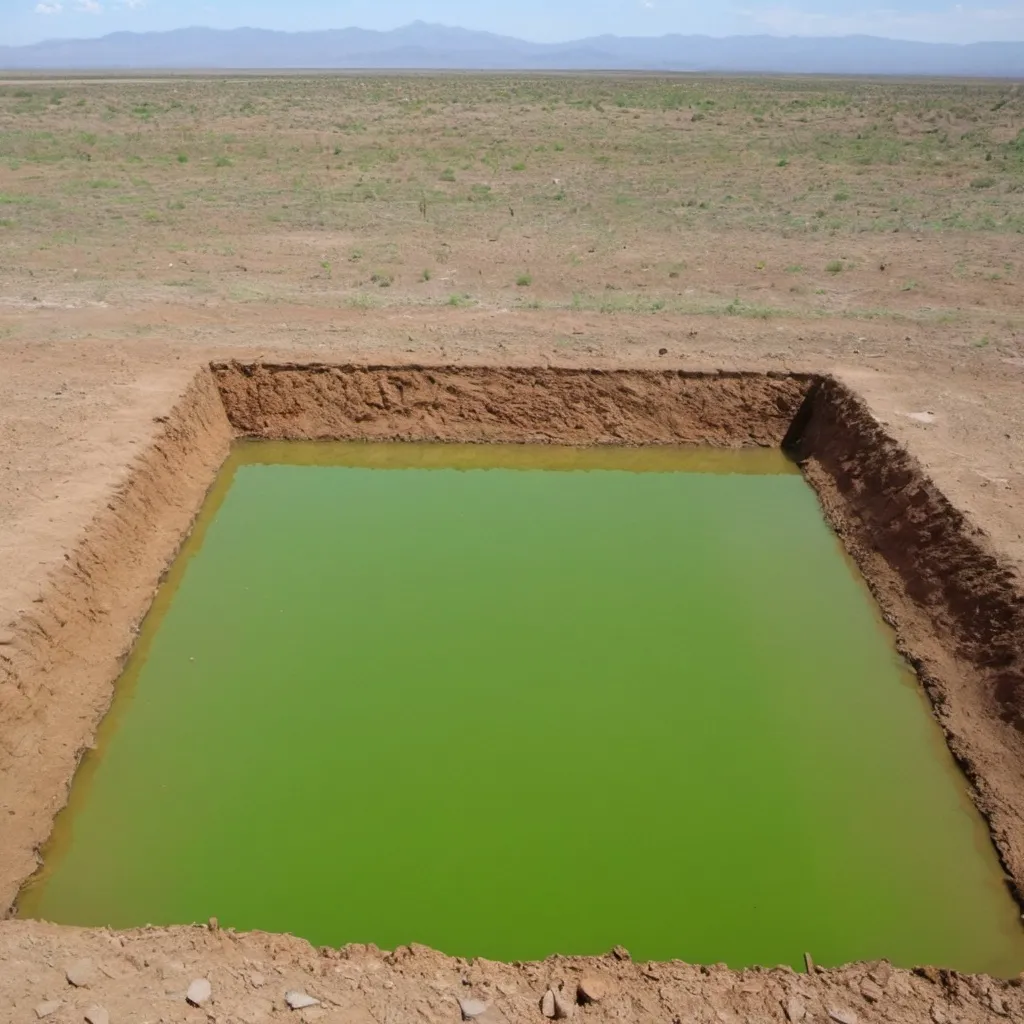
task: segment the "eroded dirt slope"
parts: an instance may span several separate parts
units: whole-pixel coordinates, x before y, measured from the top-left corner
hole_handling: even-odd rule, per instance
[[[240,434],[270,439],[359,439],[638,444],[677,443],[723,446],[779,445],[810,386],[808,378],[778,373],[688,373],[679,371],[587,370],[545,367],[513,368],[441,366],[377,367],[251,363],[215,364],[214,374],[232,424]]]
[[[200,927],[113,932],[59,927],[40,923],[0,922],[0,1003],[11,1021],[34,1021],[38,1005],[60,1003],[50,1020],[79,1021],[90,1007],[103,1007],[113,1022],[234,1022],[253,1024],[278,1019],[335,1024],[395,1024],[407,1021],[446,1024],[463,1019],[463,1006],[486,1024],[543,1024],[541,1004],[547,990],[558,994],[558,1010],[581,1022],[646,1021],[679,1024],[740,1024],[746,1022],[853,1024],[888,1021],[903,1024],[969,1024],[1023,1019],[1024,990],[1017,984],[926,968],[913,973],[879,962],[804,975],[785,968],[731,971],[721,966],[697,967],[680,963],[635,964],[622,949],[601,958],[551,958],[540,963],[512,964],[450,958],[421,946],[403,947],[388,955],[366,946],[316,950],[300,939],[263,933],[237,934]],[[210,982],[211,998],[197,1009],[185,1002],[190,983],[201,978]],[[285,1001],[289,991],[312,997],[318,1004],[293,1012]],[[599,1000],[580,1006],[580,983]],[[68,970],[88,983],[79,989],[67,981]]]

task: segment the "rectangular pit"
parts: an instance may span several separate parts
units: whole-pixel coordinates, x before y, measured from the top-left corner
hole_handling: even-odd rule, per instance
[[[45,605],[22,625],[0,664],[15,679],[34,718],[59,727],[63,745],[51,751],[35,777],[4,776],[27,794],[25,825],[3,835],[17,865],[3,880],[9,900],[35,864],[33,853],[45,837],[83,747],[110,697],[112,655],[122,655],[152,592],[153,566],[166,565],[234,435],[267,438],[544,442],[579,444],[700,444],[785,446],[797,455],[831,522],[860,566],[933,701],[951,749],[974,784],[974,798],[992,827],[994,841],[1015,883],[1020,881],[1020,796],[1014,783],[1019,764],[1021,604],[1013,575],[849,391],[833,380],[806,375],[720,374],[532,369],[230,365],[201,373],[124,490],[93,529]],[[58,689],[74,678],[81,696],[59,709],[31,684]],[[18,726],[17,716],[4,715],[2,729]]]

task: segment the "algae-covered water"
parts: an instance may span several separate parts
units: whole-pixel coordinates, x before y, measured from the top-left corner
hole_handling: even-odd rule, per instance
[[[918,690],[801,477],[780,453],[404,445],[240,445],[235,449],[144,627],[94,751],[83,762],[38,874],[22,894],[20,914],[80,925],[170,924],[218,917],[223,926],[294,932],[317,944],[422,942],[452,954],[510,960],[602,952],[623,943],[638,959],[798,965],[807,950],[823,965],[879,957],[1011,975],[1024,967],[1024,933],[984,827]]]

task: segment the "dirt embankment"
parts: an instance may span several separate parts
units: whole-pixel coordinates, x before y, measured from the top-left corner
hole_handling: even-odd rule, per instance
[[[558,995],[555,1012],[584,1022],[649,1021],[665,1024],[783,1024],[864,1024],[886,1021],[902,1024],[971,1024],[1024,1019],[1024,988],[1014,983],[927,968],[914,971],[895,969],[883,961],[806,974],[783,968],[732,971],[722,966],[697,967],[679,962],[637,964],[621,948],[601,958],[552,957],[540,963],[512,964],[448,957],[421,946],[402,947],[390,954],[365,946],[315,950],[302,939],[256,932],[242,935],[199,927],[138,930],[116,933],[25,922],[0,922],[0,1005],[11,1008],[4,1020],[35,1021],[35,1006],[60,1001],[53,1020],[80,1021],[87,1008],[98,1005],[109,1011],[112,1024],[127,1021],[193,1022],[205,1019],[229,1024],[284,1020],[338,1024],[388,1024],[407,1021],[454,1024],[467,1013],[480,1013],[481,1024],[543,1024],[542,1000],[548,991]],[[199,1010],[186,1005],[186,991],[196,978],[210,981],[211,997]],[[307,1009],[290,1012],[284,998],[291,991],[318,1001]],[[67,982],[66,971],[74,965],[89,987],[75,988]],[[580,985],[596,999],[585,1003]]]
[[[752,373],[689,373],[680,371],[588,370],[546,368],[410,367],[217,363],[212,367],[231,423],[240,434],[270,439],[342,439],[635,444],[678,443],[732,446],[780,444],[813,379],[804,375]]]
[[[812,388],[784,443],[799,457],[806,476],[817,491],[826,515],[861,569],[890,623],[895,627],[900,648],[914,666],[929,695],[952,752],[975,787],[974,799],[990,823],[993,837],[1013,881],[1018,902],[1024,903],[1024,666],[1024,584],[1010,563],[996,555],[986,535],[949,502],[908,451],[892,439],[859,398],[838,382],[825,377]]]
[[[54,578],[45,585],[27,613],[0,637],[0,880],[0,910],[10,906],[22,881],[37,868],[37,849],[49,835],[57,811],[64,805],[74,772],[112,698],[113,686],[163,573],[177,551],[230,444],[231,432],[210,373],[200,371],[165,423],[155,443],[138,458]]]

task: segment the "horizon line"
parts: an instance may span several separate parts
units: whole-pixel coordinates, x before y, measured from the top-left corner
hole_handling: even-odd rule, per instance
[[[197,30],[222,34],[251,31],[287,36],[315,35],[355,30],[381,36],[389,35],[417,26],[452,30],[550,48],[600,40],[629,40],[633,39],[656,40],[673,38],[721,40],[763,39],[786,40],[847,40],[856,39],[889,42],[928,47],[950,47],[961,49],[982,46],[1024,44],[1024,39],[991,39],[964,43],[929,41],[860,33],[830,34],[778,34],[769,32],[719,35],[677,31],[657,34],[621,35],[608,33],[592,36],[581,36],[553,42],[544,42],[482,29],[473,29],[458,25],[416,19],[390,29],[366,28],[356,24],[327,28],[294,30],[270,28],[250,24],[221,28],[200,24],[183,25],[172,28],[143,30],[121,29],[94,36],[51,36],[31,43],[13,44],[0,44],[0,50],[22,50],[54,43],[95,42],[115,36],[157,36]]]

